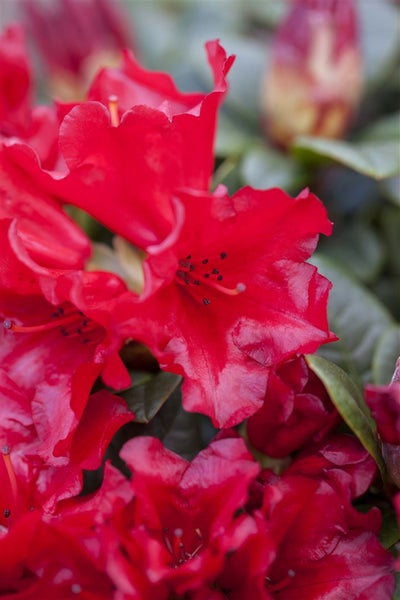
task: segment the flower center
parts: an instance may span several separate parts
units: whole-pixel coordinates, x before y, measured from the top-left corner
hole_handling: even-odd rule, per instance
[[[4,319],[3,324],[4,329],[8,330],[14,333],[37,333],[49,331],[57,329],[63,337],[80,336],[83,344],[87,344],[91,342],[99,342],[103,335],[101,328],[98,324],[85,316],[83,312],[79,311],[71,305],[64,305],[56,308],[49,316],[49,320],[44,323],[36,325],[22,325],[16,324],[13,320],[8,318]]]
[[[211,304],[210,291],[212,295],[216,291],[228,296],[237,296],[246,290],[246,285],[240,281],[233,287],[227,287],[224,283],[224,266],[223,261],[227,260],[227,252],[221,252],[218,258],[210,259],[206,257],[199,260],[192,259],[192,255],[188,255],[183,259],[179,259],[179,268],[176,272],[176,279],[179,284],[186,286],[191,286],[191,292],[195,291],[201,296],[201,300],[206,306]]]
[[[194,550],[190,552],[188,552],[183,541],[184,531],[180,528],[175,528],[171,535],[168,529],[164,529],[164,541],[169,553],[171,554],[173,561],[173,565],[175,568],[195,557],[199,552],[203,546],[203,538],[199,528],[194,529],[198,543]]]

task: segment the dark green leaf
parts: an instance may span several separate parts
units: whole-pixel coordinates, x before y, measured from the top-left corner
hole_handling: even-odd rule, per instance
[[[218,125],[215,151],[217,156],[222,156],[233,157],[240,156],[246,151],[257,143],[259,139],[255,132],[255,128],[245,124],[236,118],[229,115],[225,112],[220,113]]]
[[[380,535],[380,541],[383,546],[387,549],[389,549],[393,546],[400,541],[400,533],[398,528],[396,515],[394,510],[392,510],[384,515],[383,514],[382,525]]]
[[[323,240],[323,252],[343,264],[359,279],[365,282],[369,282],[373,281],[379,272],[383,264],[385,256],[385,249],[383,243],[373,229],[365,222],[358,220],[347,225],[343,224],[340,229],[330,238]]]
[[[171,373],[161,371],[155,375],[150,375],[146,376],[146,381],[140,383],[119,394],[125,399],[129,407],[135,415],[135,423],[148,423],[153,418],[175,390],[181,381],[181,377]]]
[[[394,176],[400,173],[399,139],[390,139],[386,140],[350,142],[321,138],[310,136],[299,136],[295,141],[292,148],[295,155],[300,159],[309,160],[318,156],[336,161],[352,169],[375,179],[379,180]]]
[[[371,381],[371,370],[372,358],[377,341],[388,327],[395,323],[385,308],[365,287],[360,284],[339,265],[323,255],[313,255],[312,261],[327,278],[334,284],[330,294],[329,309],[329,321],[332,331],[341,339],[337,342],[320,347],[319,353],[340,366],[361,386],[362,382]]]
[[[308,364],[312,371],[317,375],[324,385],[329,395],[331,400],[346,423],[360,441],[365,448],[375,460],[384,478],[385,467],[376,435],[376,430],[375,423],[371,417],[367,406],[362,395],[357,387],[346,373],[338,366],[317,355],[307,355],[306,358]]]
[[[380,224],[382,228],[384,237],[387,247],[388,260],[389,266],[395,274],[400,275],[400,254],[399,250],[400,228],[400,207],[390,206],[385,206],[381,212]],[[399,181],[399,187],[400,185],[400,179]]]
[[[373,357],[372,368],[373,381],[375,384],[382,385],[389,384],[393,375],[396,361],[400,356],[400,326],[393,326],[385,331],[378,341]]]

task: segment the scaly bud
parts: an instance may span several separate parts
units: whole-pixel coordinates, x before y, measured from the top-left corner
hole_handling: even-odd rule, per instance
[[[262,96],[263,110],[265,114],[267,131],[271,138],[280,145],[287,147],[297,135],[311,135],[335,138],[343,136],[359,103],[362,90],[361,56],[358,40],[356,5],[353,0],[295,0],[288,15],[278,30],[272,45],[272,61],[263,83]]]

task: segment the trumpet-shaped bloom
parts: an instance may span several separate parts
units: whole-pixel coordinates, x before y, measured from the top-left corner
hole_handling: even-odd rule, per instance
[[[165,369],[186,375],[183,391],[185,409],[208,414],[219,427],[235,424],[252,414],[263,403],[269,367],[299,352],[310,352],[331,339],[327,323],[326,306],[330,283],[317,272],[316,268],[305,262],[315,248],[319,232],[330,233],[331,227],[324,208],[317,198],[307,192],[294,199],[277,189],[262,192],[245,187],[231,198],[221,190],[214,195],[180,194],[181,223],[177,226],[175,237],[167,243],[149,248],[144,267],[146,283],[141,299],[127,304],[119,314],[122,331],[127,338],[135,334],[147,344]]]

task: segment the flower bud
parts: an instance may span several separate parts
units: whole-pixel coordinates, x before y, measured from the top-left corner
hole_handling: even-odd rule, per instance
[[[343,136],[359,103],[362,90],[361,56],[358,40],[356,5],[353,0],[294,0],[288,15],[278,30],[272,45],[272,61],[263,83],[262,96],[262,103],[266,121],[266,129],[271,138],[280,145],[287,147],[297,135],[310,135],[335,138]]]

